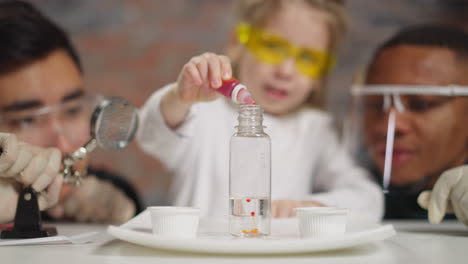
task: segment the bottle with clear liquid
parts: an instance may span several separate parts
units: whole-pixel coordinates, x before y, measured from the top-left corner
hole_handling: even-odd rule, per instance
[[[271,147],[270,138],[263,130],[263,109],[258,105],[248,105],[242,104],[240,108],[238,120],[237,132],[231,137],[230,148],[230,172],[229,177],[230,209],[229,230],[232,235],[240,237],[262,237],[270,234],[271,209]]]

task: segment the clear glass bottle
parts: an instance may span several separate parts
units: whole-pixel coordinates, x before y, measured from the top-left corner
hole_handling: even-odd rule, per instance
[[[240,105],[240,109],[238,118],[239,124],[237,127],[238,131],[231,137],[230,148],[230,168],[229,181],[230,203],[230,211],[229,228],[232,235],[240,237],[262,237],[270,234],[271,208],[271,147],[270,138],[263,130],[263,109],[257,105]]]

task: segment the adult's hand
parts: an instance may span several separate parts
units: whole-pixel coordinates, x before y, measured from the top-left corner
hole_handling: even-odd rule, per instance
[[[418,198],[418,202],[420,206],[428,210],[429,220],[431,223],[436,224],[440,223],[444,217],[446,213],[455,213],[456,217],[468,227],[468,165],[464,165],[446,171],[441,175],[435,184],[432,191],[426,191],[421,193]]]
[[[58,200],[60,189],[63,181],[63,177],[59,172],[61,161],[61,154],[59,150],[52,148],[46,149],[33,146],[23,142],[18,141],[14,134],[0,133],[0,223],[7,222],[13,220],[16,210],[19,193],[24,186],[31,186],[38,194],[39,209],[44,210],[55,204]]]
[[[135,215],[136,209],[134,202],[126,196],[124,192],[115,186],[109,181],[99,179],[93,175],[89,175],[83,179],[79,187],[75,187],[55,206],[48,210],[48,214],[52,217],[58,220],[65,220],[112,223],[120,224],[128,220]]]

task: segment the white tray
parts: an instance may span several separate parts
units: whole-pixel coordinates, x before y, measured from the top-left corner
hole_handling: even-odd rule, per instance
[[[386,239],[394,235],[395,231],[392,225],[378,226],[371,228],[352,231],[347,231],[344,236],[326,238],[304,239],[299,238],[296,225],[298,224],[295,220],[272,220],[272,236],[260,239],[248,239],[234,238],[227,233],[226,227],[226,223],[207,221],[201,221],[197,238],[191,239],[171,239],[159,237],[151,233],[151,228],[146,224],[115,226],[109,226],[108,232],[115,237],[121,240],[140,245],[159,249],[188,252],[223,254],[285,254],[315,252],[335,250],[353,247]]]

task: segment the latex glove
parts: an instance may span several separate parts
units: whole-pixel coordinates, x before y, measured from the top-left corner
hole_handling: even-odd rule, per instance
[[[441,222],[446,213],[454,213],[461,222],[468,226],[468,164],[445,171],[436,182],[432,191],[423,191],[418,197],[418,202],[421,207],[428,210],[429,219],[430,223],[437,224]]]
[[[66,198],[47,211],[50,216],[59,220],[65,220],[100,222],[114,223],[118,224],[126,221],[133,217],[136,211],[133,201],[128,198],[123,191],[114,186],[111,182],[99,179],[92,174],[84,178],[80,186],[74,188]]]
[[[272,217],[275,218],[286,218],[295,217],[296,215],[294,208],[301,207],[311,207],[324,206],[320,203],[311,201],[305,201],[285,200],[274,200],[272,203]]]
[[[63,177],[59,172],[61,161],[61,153],[56,149],[44,149],[37,147],[18,141],[15,135],[12,134],[0,133],[0,223],[13,220],[16,210],[18,195],[23,186],[32,186],[34,190],[38,192],[38,202],[40,210],[45,210],[57,202],[59,197],[60,188],[63,181]]]

